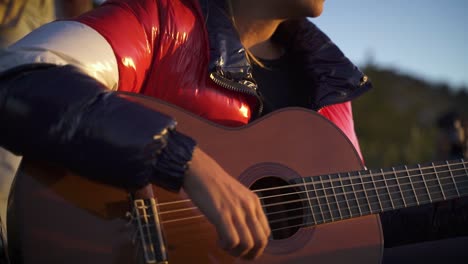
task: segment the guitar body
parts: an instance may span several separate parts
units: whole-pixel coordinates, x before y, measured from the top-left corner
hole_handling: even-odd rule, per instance
[[[129,195],[123,190],[94,182],[61,168],[26,158],[21,166],[10,195],[8,217],[8,233],[11,258],[17,263],[141,263],[141,249],[135,241],[139,240],[125,213],[130,210]],[[174,117],[179,123],[178,130],[190,135],[196,139],[202,149],[216,159],[225,170],[245,185],[256,189],[277,188],[298,180],[302,177],[363,169],[360,159],[349,141],[336,127],[319,115],[307,110],[294,108],[276,112],[245,127],[233,129],[216,125],[163,102],[141,96],[124,95],[130,99]],[[269,242],[264,255],[253,263],[379,263],[383,250],[383,239],[378,214],[309,227],[299,227],[278,231],[275,238]],[[154,186],[156,198],[170,263],[240,263],[244,261],[232,257],[216,246],[217,237],[215,228],[195,209],[182,210],[193,205],[189,202],[176,203],[187,198],[183,192],[175,194]],[[284,215],[277,215],[276,220],[295,221],[301,225],[308,221],[306,211],[296,210],[293,220],[289,220],[288,212],[293,210],[285,206]]]

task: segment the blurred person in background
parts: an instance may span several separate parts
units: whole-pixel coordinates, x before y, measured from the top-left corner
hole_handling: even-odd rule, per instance
[[[463,118],[457,111],[450,111],[441,115],[438,120],[437,125],[439,129],[436,145],[436,159],[440,160],[449,159],[468,159],[468,150],[467,143],[468,145],[467,122],[467,118]]]

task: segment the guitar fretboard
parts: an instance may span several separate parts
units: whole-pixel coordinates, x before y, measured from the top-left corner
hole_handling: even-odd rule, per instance
[[[393,167],[388,169],[372,170],[366,170],[317,176],[300,179],[301,191],[306,198],[310,212],[310,221],[311,225],[321,224],[403,208],[447,200],[468,195],[468,164],[463,160],[454,160],[423,165]]]

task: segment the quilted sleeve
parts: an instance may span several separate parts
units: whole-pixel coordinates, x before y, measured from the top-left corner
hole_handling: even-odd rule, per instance
[[[195,141],[175,130],[176,122],[170,117],[131,101],[108,89],[91,77],[72,65],[58,66],[49,64],[29,64],[0,74],[0,123],[4,125],[0,131],[0,145],[15,153],[34,159],[40,159],[60,165],[88,178],[124,188],[139,188],[151,182],[176,192],[181,188],[185,172],[195,146]]]

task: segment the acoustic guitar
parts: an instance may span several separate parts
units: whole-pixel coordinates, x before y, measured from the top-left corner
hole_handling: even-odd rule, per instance
[[[320,115],[302,108],[290,108],[274,112],[244,127],[228,128],[217,125],[164,102],[142,96],[122,94],[126,98],[174,117],[179,123],[178,130],[190,135],[198,141],[200,147],[218,161],[228,173],[255,192],[260,198],[273,233],[264,254],[255,263],[380,263],[383,251],[383,238],[378,213],[460,197],[468,194],[468,164],[463,160],[458,160],[374,170],[366,170],[352,145],[340,130]],[[232,257],[218,247],[216,230],[182,192],[175,194],[153,185],[154,198],[142,199],[129,194],[125,190],[95,182],[62,168],[26,157],[22,163],[10,195],[8,217],[9,254],[14,263],[113,263],[244,263],[242,259]]]

